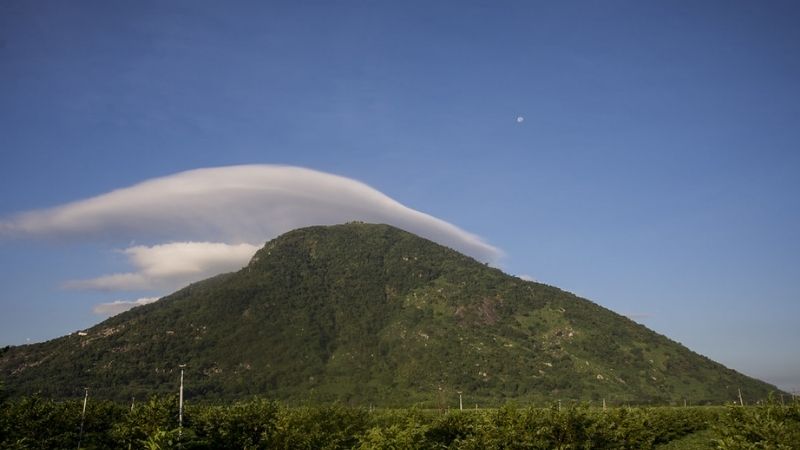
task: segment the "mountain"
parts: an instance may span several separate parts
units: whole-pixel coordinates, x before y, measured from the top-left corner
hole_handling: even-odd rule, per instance
[[[155,302],[122,313],[86,330],[43,343],[2,349],[0,375],[10,396],[40,391],[44,396],[65,397],[81,395],[87,385],[97,397],[125,399],[175,391],[180,364],[185,364],[186,397],[209,400],[239,398],[258,394],[295,403],[340,401],[353,404],[404,405],[450,401],[461,391],[466,404],[495,405],[507,401],[602,400],[618,403],[719,402],[736,400],[739,388],[746,399],[764,398],[775,387],[733,371],[601,306],[554,287],[513,277],[454,251],[391,226],[353,223],[305,228],[289,232],[267,243],[242,270],[200,281]]]

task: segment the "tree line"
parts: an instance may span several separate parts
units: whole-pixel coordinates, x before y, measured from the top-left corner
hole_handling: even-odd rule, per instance
[[[617,407],[604,409],[575,404],[545,408],[505,406],[495,409],[438,411],[414,408],[378,410],[337,405],[292,407],[262,397],[220,405],[187,404],[184,409],[183,426],[178,426],[178,396],[154,396],[140,403],[125,404],[109,401],[89,400],[84,413],[83,400],[57,401],[35,395],[2,402],[0,406],[0,449],[82,448],[87,449],[127,448],[242,449],[642,449],[655,448],[701,430],[713,430],[708,448],[726,449],[751,448],[793,449],[800,440],[800,402],[795,400],[784,404],[773,399],[755,406],[701,407]]]

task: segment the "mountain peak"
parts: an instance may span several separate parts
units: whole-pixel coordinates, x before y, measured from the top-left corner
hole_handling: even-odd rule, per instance
[[[389,225],[356,223],[310,227],[291,231],[266,243],[243,270],[196,283],[160,300],[116,316],[86,331],[85,335],[71,335],[41,344],[12,348],[0,357],[0,370],[11,394],[45,390],[47,395],[68,396],[89,385],[100,395],[119,398],[170,390],[178,364],[187,364],[187,393],[202,398],[234,398],[258,394],[291,401],[339,401],[393,405],[434,402],[443,390],[461,391],[480,404],[495,404],[510,400],[539,402],[560,399],[625,401],[629,402],[722,401],[734,399],[739,388],[750,398],[762,398],[774,387],[734,372],[622,316],[556,288],[506,275],[455,251]]]

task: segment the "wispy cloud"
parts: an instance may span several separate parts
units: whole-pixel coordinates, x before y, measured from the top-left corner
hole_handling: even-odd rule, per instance
[[[107,316],[112,316],[123,312],[135,307],[151,303],[157,301],[158,297],[149,297],[145,298],[142,298],[132,301],[119,300],[111,302],[99,304],[93,308],[93,312],[98,315]]]
[[[125,249],[123,253],[128,256],[130,263],[138,270],[134,272],[113,274],[86,280],[75,280],[65,283],[65,287],[76,289],[119,290],[131,290],[174,289],[195,281],[220,273],[237,270],[245,265],[260,246],[245,243],[232,245],[223,243],[201,242],[174,242],[166,244],[151,246],[136,246]]]
[[[502,252],[476,236],[440,219],[407,207],[363,183],[347,178],[303,168],[271,165],[244,165],[193,170],[147,181],[98,196],[48,209],[25,212],[0,222],[0,234],[8,237],[71,236],[95,239],[99,236],[154,241],[208,241],[259,244],[284,232],[303,226],[340,223],[354,220],[391,224],[453,248],[485,262],[497,262]],[[107,283],[136,283],[136,278],[130,274],[119,274],[116,281],[108,278]]]

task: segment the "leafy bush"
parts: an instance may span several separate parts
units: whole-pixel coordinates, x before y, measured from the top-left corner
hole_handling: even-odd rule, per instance
[[[368,426],[367,412],[362,409],[348,408],[339,405],[320,407],[282,408],[279,416],[275,435],[269,444],[269,448],[298,449],[327,449],[352,448],[359,444],[358,437],[366,431]]]
[[[392,410],[373,414],[370,418],[372,427],[360,436],[358,449],[363,450],[369,449],[402,450],[408,450],[421,448],[430,427],[430,418],[425,416],[423,412],[415,408],[403,410]]]
[[[230,406],[193,407],[189,411],[187,424],[195,433],[195,445],[217,449],[240,449],[261,448],[275,439],[278,419],[280,413],[279,406],[274,402],[259,398],[255,398],[248,402],[237,402]]]
[[[177,443],[179,406],[177,396],[153,396],[145,403],[133,406],[114,426],[112,433],[115,440],[119,446],[144,445],[149,448],[165,448]]]
[[[779,404],[771,395],[767,401],[752,407],[729,406],[714,429],[720,437],[714,440],[716,448],[725,450],[738,449],[797,449],[800,444],[800,401],[795,399],[788,405]]]
[[[116,404],[106,401],[88,403],[84,420],[83,432],[81,436],[82,401],[55,402],[36,395],[12,401],[3,402],[0,411],[0,448],[50,449],[55,448],[76,448],[80,439],[81,448],[113,448],[115,440],[112,435],[112,427],[122,416],[123,410]]]
[[[754,407],[704,408],[611,408],[604,410],[576,404],[562,407],[538,408],[507,405],[501,408],[440,413],[430,410],[411,409],[370,411],[340,405],[292,407],[261,398],[224,405],[191,405],[185,410],[184,427],[178,430],[178,404],[176,396],[156,396],[132,407],[101,401],[90,401],[87,406],[83,433],[80,437],[81,400],[58,402],[33,396],[0,403],[0,448],[36,449],[57,448],[77,448],[79,437],[82,448],[217,449],[530,449],[651,449],[716,424],[711,429],[718,449],[768,448],[791,449],[800,441],[800,402],[782,406],[773,400]]]

